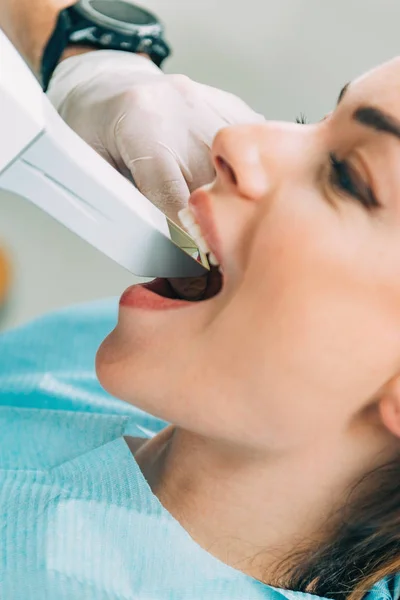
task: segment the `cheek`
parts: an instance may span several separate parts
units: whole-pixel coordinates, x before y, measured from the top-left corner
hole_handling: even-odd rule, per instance
[[[237,380],[247,382],[247,392],[258,405],[257,416],[263,418],[279,428],[291,428],[327,426],[335,419],[339,427],[345,415],[349,415],[359,408],[390,376],[397,357],[398,339],[393,314],[388,314],[381,289],[379,261],[374,262],[373,241],[351,224],[348,228],[330,219],[296,221],[296,226],[289,227],[294,220],[287,215],[283,221],[272,221],[255,233],[242,284],[224,316],[224,332],[220,331],[226,349],[241,347],[242,362],[233,360],[236,355],[232,354],[231,368]]]

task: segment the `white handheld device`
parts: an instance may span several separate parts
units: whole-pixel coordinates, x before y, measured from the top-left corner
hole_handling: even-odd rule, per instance
[[[201,253],[193,239],[172,221],[65,124],[44,93],[35,77],[4,33],[0,29],[0,189],[11,191],[25,197],[103,253],[136,275],[146,277],[186,277],[203,275],[209,268],[207,257]]]

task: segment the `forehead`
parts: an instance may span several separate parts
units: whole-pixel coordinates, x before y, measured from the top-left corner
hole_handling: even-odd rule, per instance
[[[354,80],[350,85],[346,95],[347,98],[350,102],[359,104],[367,103],[389,111],[395,116],[400,117],[400,57],[397,57],[371,70]]]

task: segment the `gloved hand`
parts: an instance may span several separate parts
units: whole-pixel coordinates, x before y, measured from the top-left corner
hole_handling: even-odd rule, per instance
[[[210,150],[214,138],[219,129],[232,124],[265,122],[264,117],[250,109],[242,100],[230,93],[195,82],[183,75],[166,75],[146,57],[120,51],[99,50],[68,58],[59,64],[53,75],[48,92],[49,98],[68,125],[125,176],[132,178],[137,188],[170,218],[181,226],[176,213],[186,206],[191,192],[213,180],[215,176]],[[208,277],[170,280],[173,292],[187,299],[196,300],[207,294],[213,286],[213,273]]]
[[[59,64],[53,75],[48,92],[50,99],[69,126],[124,175],[132,177],[138,189],[175,222],[180,224],[177,214],[187,203],[190,193],[201,186],[210,183],[215,176],[210,153],[211,144],[218,130],[230,124],[264,122],[264,117],[254,112],[241,100],[232,94],[195,82],[183,75],[165,75],[158,67],[145,57],[126,52],[107,50],[99,50],[68,58]]]

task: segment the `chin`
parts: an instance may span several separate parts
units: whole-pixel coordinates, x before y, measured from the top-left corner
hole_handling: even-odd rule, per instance
[[[124,340],[117,326],[105,339],[101,344],[96,355],[95,368],[98,379],[101,385],[107,392],[116,397],[123,400],[127,400],[132,393],[135,393],[135,388],[145,374],[144,356],[137,356],[137,360],[135,360],[135,353],[129,340]]]
[[[226,412],[226,406],[231,403],[232,398],[222,399],[219,386],[212,386],[205,373],[199,380],[199,371],[192,357],[187,362],[176,354],[169,353],[162,350],[163,360],[150,347],[147,352],[142,348],[132,348],[127,339],[117,328],[101,344],[96,357],[96,372],[101,385],[112,396],[135,406],[141,410],[177,427],[205,437],[234,440],[229,434],[231,427]],[[218,396],[209,392],[218,390]],[[208,382],[203,386],[204,381]]]
[[[97,378],[104,389],[113,395],[115,394],[110,388],[114,387],[113,384],[115,377],[114,373],[118,370],[118,359],[113,342],[116,332],[114,329],[103,341],[97,351],[95,362],[95,367]]]
[[[206,374],[207,369],[198,369],[204,360],[200,344],[196,343],[198,330],[203,331],[203,323],[192,318],[185,320],[182,314],[192,314],[191,309],[185,309],[180,316],[177,311],[166,318],[166,313],[142,315],[138,317],[129,309],[124,309],[117,326],[104,340],[97,351],[95,365],[98,379],[102,387],[114,397],[133,405],[158,418],[181,427],[196,429],[211,409],[209,400],[210,392]]]
[[[170,404],[166,398],[168,394],[166,386],[175,380],[169,377],[170,371],[165,361],[159,361],[142,347],[133,347],[128,338],[119,332],[118,327],[102,342],[97,352],[95,365],[97,377],[102,387],[110,394],[160,418],[165,419],[164,408]],[[160,385],[160,380],[165,385]]]

